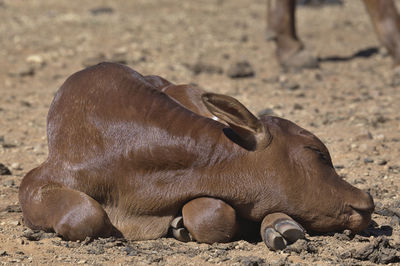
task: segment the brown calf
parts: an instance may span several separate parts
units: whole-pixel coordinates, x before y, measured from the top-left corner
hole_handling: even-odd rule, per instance
[[[296,0],[275,0],[273,9],[271,6],[271,0],[267,0],[267,9],[268,25],[267,34],[268,38],[275,40],[277,45],[277,57],[281,65],[286,69],[314,67],[318,65],[317,59],[309,52],[305,50],[303,44],[296,34],[295,16]],[[400,18],[393,0],[363,0],[366,8],[370,16],[379,40],[392,56],[395,66],[400,65]]]
[[[177,237],[182,239],[186,229],[195,240],[202,242],[225,242],[246,229],[240,221],[252,221],[260,226],[261,235],[267,245],[274,249],[280,249],[304,235],[303,229],[319,232],[347,229],[360,232],[368,225],[374,206],[372,199],[368,194],[350,185],[337,175],[332,165],[328,150],[318,138],[288,120],[267,116],[256,118],[241,103],[229,96],[209,93],[202,94],[200,102],[196,89],[189,89],[173,98],[167,95],[181,88],[155,76],[145,77],[125,66],[109,63],[103,63],[73,74],[59,89],[51,105],[47,120],[49,155],[47,160],[24,177],[20,187],[19,196],[25,224],[31,228],[57,232],[67,239],[74,240],[92,237],[116,235],[135,240],[144,239],[155,239],[166,235],[171,224]],[[225,123],[210,119],[213,115]]]

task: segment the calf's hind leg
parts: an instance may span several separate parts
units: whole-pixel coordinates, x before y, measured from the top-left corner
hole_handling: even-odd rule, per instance
[[[264,242],[270,249],[275,250],[279,250],[284,249],[287,245],[295,242],[299,239],[304,237],[304,229],[296,222],[292,218],[287,215],[283,213],[273,213],[268,215],[263,219],[260,230],[261,236]]]
[[[171,225],[173,229],[174,235],[178,240],[185,241],[192,239],[202,243],[229,242],[235,235],[239,227],[235,210],[229,205],[223,201],[215,198],[202,197],[190,201],[183,206],[182,213],[182,217],[178,217],[174,219]],[[186,229],[189,233],[185,232]]]
[[[120,232],[112,225],[106,213],[100,204],[92,198],[84,193],[64,187],[58,184],[51,183],[33,182],[25,178],[21,184],[19,197],[25,223],[29,227],[33,229],[39,229],[47,231],[54,231],[62,236],[65,240],[83,240],[87,237],[107,237],[112,235],[117,236],[122,236]]]

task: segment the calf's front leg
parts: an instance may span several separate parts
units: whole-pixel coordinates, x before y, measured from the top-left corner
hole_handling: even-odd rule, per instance
[[[304,230],[301,225],[300,225],[287,215],[283,213],[273,213],[268,215],[263,219],[260,230],[261,236],[264,242],[270,249],[275,250],[280,250],[284,249],[287,245],[295,242],[299,239],[304,237]]]

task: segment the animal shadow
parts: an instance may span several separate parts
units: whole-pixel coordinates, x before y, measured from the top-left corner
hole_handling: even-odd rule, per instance
[[[363,231],[359,233],[362,236],[368,237],[372,236],[374,237],[383,236],[391,236],[393,232],[393,228],[391,226],[385,225],[379,226],[376,222],[372,220],[368,228]]]
[[[357,52],[352,55],[348,56],[333,56],[322,58],[318,58],[318,61],[321,62],[345,62],[356,59],[357,58],[367,58],[371,57],[376,54],[379,53],[379,49],[376,47],[368,47],[370,48],[363,49]]]

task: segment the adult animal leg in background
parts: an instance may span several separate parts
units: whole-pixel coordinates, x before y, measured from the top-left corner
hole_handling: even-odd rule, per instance
[[[377,35],[380,41],[387,50],[392,57],[393,58],[394,66],[400,65],[400,17],[396,8],[395,3],[391,0],[365,0],[363,1],[370,16]]]
[[[304,45],[298,37],[296,31],[296,24],[295,16],[296,0],[277,0],[275,1],[267,0],[267,39],[276,41],[276,55],[279,62],[284,69],[299,68],[314,68],[318,67],[318,59],[308,51],[304,49]]]
[[[304,46],[296,33],[296,23],[295,18],[296,0],[284,0],[274,1],[274,7],[271,7],[271,0],[268,0],[267,7],[268,24],[267,29],[267,38],[275,40],[277,48],[276,52],[278,60],[284,69],[309,68],[318,67],[317,59],[304,49]],[[400,64],[400,18],[393,0],[365,0],[363,1],[370,16],[378,37],[380,41],[393,58],[395,67]]]

